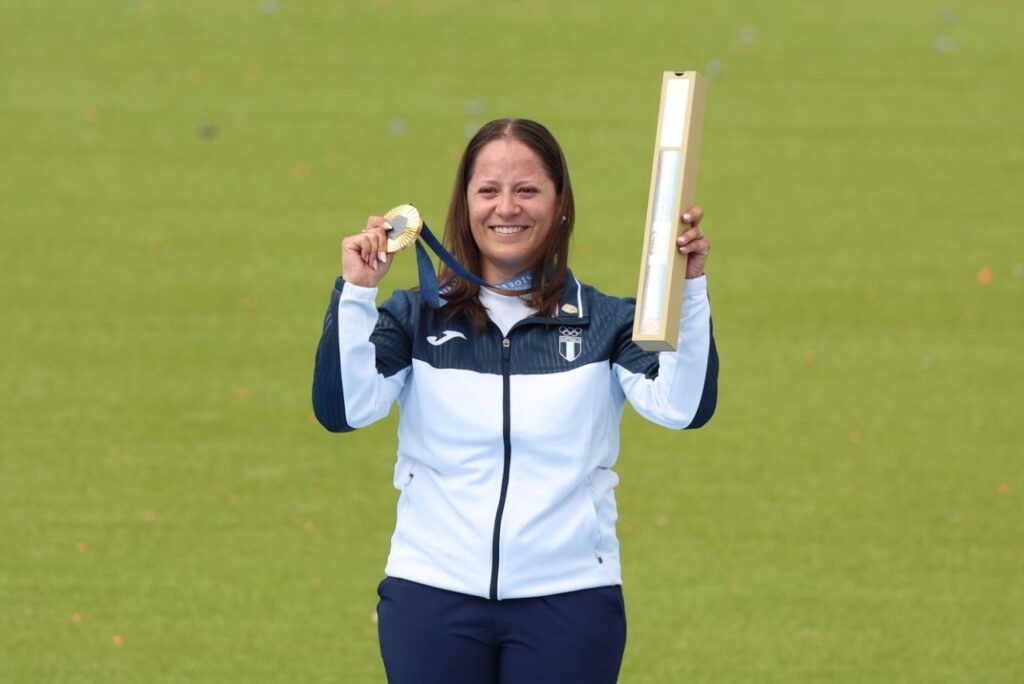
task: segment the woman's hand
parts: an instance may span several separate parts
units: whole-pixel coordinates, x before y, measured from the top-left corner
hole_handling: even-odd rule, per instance
[[[694,206],[684,212],[681,217],[681,222],[685,230],[677,239],[677,243],[680,253],[687,257],[686,278],[691,279],[699,277],[704,274],[704,270],[710,249],[710,245],[699,225],[703,217],[704,211],[700,206]]]
[[[342,276],[345,281],[363,287],[375,287],[390,268],[391,260],[387,252],[387,232],[392,226],[380,216],[369,216],[365,227],[361,233],[343,239],[341,245],[341,256]]]

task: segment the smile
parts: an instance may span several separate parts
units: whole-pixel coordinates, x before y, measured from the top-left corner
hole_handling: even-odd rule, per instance
[[[491,226],[490,228],[497,233],[507,235],[519,233],[524,231],[528,228],[525,226]]]

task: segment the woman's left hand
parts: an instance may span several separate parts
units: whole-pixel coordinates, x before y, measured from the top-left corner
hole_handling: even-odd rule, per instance
[[[700,206],[694,206],[685,211],[681,217],[681,223],[685,231],[677,238],[677,245],[680,253],[687,257],[686,278],[691,279],[699,277],[703,275],[710,248],[710,244],[699,225],[703,217],[704,211]]]

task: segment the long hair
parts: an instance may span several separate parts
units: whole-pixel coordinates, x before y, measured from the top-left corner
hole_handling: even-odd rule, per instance
[[[565,287],[569,243],[574,224],[574,201],[566,160],[559,144],[546,127],[532,120],[507,118],[493,121],[483,126],[468,143],[457,170],[445,227],[444,244],[455,258],[475,275],[481,276],[481,256],[471,231],[467,193],[476,160],[481,150],[489,143],[503,138],[515,140],[524,144],[538,156],[555,187],[558,205],[554,217],[554,224],[535,255],[529,269],[532,274],[532,290],[525,295],[529,304],[542,315],[552,315]],[[439,277],[447,304],[445,308],[450,317],[468,315],[480,330],[487,326],[487,315],[478,298],[478,286],[456,276],[446,265],[442,265]]]

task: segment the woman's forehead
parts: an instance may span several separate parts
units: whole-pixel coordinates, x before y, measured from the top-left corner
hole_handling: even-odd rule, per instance
[[[470,180],[535,180],[548,179],[548,175],[542,162],[534,151],[518,140],[502,138],[489,143],[481,149],[474,163]]]

